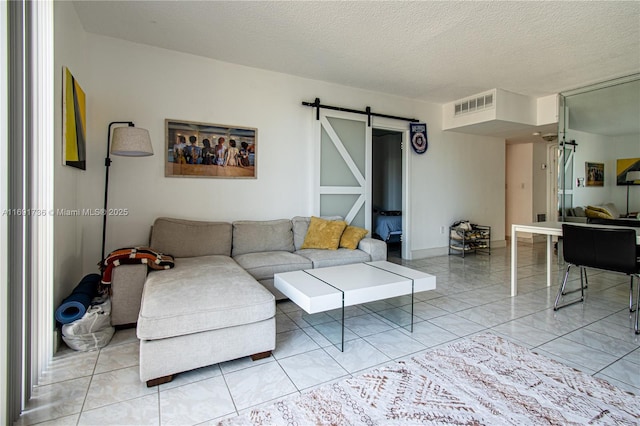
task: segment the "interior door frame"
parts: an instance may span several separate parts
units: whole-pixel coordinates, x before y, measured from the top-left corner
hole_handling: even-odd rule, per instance
[[[412,260],[412,254],[410,250],[411,232],[411,205],[410,201],[411,187],[410,177],[411,169],[410,165],[409,126],[405,121],[381,117],[371,116],[371,127],[367,127],[366,134],[365,157],[366,168],[365,173],[365,221],[367,229],[373,232],[372,215],[372,132],[373,128],[399,132],[402,136],[402,231],[401,248],[402,258],[406,260]],[[314,133],[316,141],[313,152],[314,159],[313,190],[313,199],[312,208],[316,215],[320,215],[320,195],[322,194],[320,182],[321,134],[321,120],[315,120]],[[368,117],[358,114],[333,110],[321,111],[319,116],[326,117],[326,116],[358,121],[366,121]]]
[[[321,207],[321,195],[331,193],[355,194],[351,187],[337,188],[330,188],[328,193],[326,187],[321,187],[321,149],[322,121],[328,117],[363,122],[365,126],[365,169],[363,174],[364,182],[362,194],[364,198],[365,228],[371,230],[372,226],[371,219],[372,215],[371,208],[371,190],[372,147],[371,128],[367,126],[367,117],[359,114],[332,110],[320,110],[320,120],[316,120],[315,133],[316,141],[314,149],[314,163],[315,171],[313,179],[314,192],[313,209],[316,215],[320,215]]]
[[[402,259],[408,260],[412,260],[412,254],[410,250],[411,222],[410,197],[411,191],[410,178],[410,158],[411,150],[409,142],[409,127],[407,123],[403,121],[379,117],[372,117],[372,128],[393,131],[401,133],[402,137],[402,198],[402,227],[401,250]],[[371,139],[368,144],[372,144]],[[371,191],[368,195],[371,196]]]

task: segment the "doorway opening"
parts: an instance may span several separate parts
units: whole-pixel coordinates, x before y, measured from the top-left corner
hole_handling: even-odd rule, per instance
[[[379,238],[387,243],[388,258],[402,258],[403,226],[403,157],[402,148],[403,132],[393,130],[374,128],[372,132],[372,179],[371,183],[372,215],[372,232],[375,238]]]

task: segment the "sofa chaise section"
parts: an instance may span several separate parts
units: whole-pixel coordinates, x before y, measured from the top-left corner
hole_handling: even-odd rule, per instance
[[[177,373],[249,355],[260,357],[275,348],[275,297],[228,256],[215,255],[190,258],[175,258],[176,267],[161,274],[150,274],[145,284],[137,328],[137,335],[140,340],[140,380],[152,385],[169,381],[171,376]]]
[[[275,297],[252,277],[230,257],[232,229],[231,223],[219,222],[203,222],[166,218],[158,218],[154,224],[150,244],[158,250],[173,255],[175,259],[175,268],[148,274],[144,284],[137,323],[137,335],[140,340],[140,377],[149,387],[170,381],[174,374],[217,363],[250,355],[255,359],[269,355],[275,347]]]
[[[150,274],[145,284],[137,327],[138,338],[145,340],[154,340],[261,321],[271,318],[275,315],[275,306],[272,295],[229,257],[219,256],[205,256],[196,258],[179,258],[175,259],[176,267],[163,274]]]

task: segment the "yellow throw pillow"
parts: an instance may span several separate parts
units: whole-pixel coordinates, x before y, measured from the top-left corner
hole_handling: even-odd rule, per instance
[[[594,217],[599,218],[612,219],[614,218],[612,214],[606,208],[599,206],[587,206],[586,213],[587,213],[587,217]]]
[[[604,208],[600,206],[596,206],[588,205],[587,207],[588,209],[604,213],[609,213]]]
[[[323,249],[336,250],[339,246],[340,240],[344,230],[347,225],[345,221],[331,221],[315,217],[311,217],[309,227],[303,244],[300,249]]]
[[[342,235],[340,241],[339,247],[353,250],[356,249],[359,243],[369,232],[365,229],[353,226],[347,226]]]

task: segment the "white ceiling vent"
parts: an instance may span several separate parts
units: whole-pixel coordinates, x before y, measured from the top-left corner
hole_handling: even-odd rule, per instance
[[[491,93],[485,94],[462,100],[455,103],[454,116],[458,116],[464,114],[470,113],[490,108],[492,108],[494,104],[494,96],[493,92]]]

